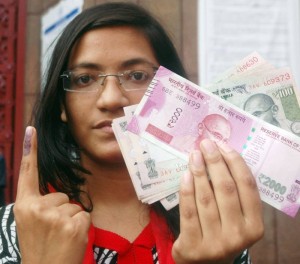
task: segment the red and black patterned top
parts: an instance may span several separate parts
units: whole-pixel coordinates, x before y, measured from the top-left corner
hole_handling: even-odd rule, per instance
[[[114,233],[91,226],[89,233],[89,240],[83,264],[170,264],[174,264],[171,253],[173,242],[172,236],[165,223],[164,219],[151,212],[150,222],[132,243],[126,239]],[[0,217],[1,221],[0,236],[1,241],[0,250],[0,264],[5,263],[21,263],[21,257],[18,244],[16,229],[13,213],[13,204],[0,208]],[[251,262],[247,249],[234,261],[234,264],[250,264]]]

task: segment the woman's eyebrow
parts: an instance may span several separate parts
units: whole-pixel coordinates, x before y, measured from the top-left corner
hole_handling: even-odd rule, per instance
[[[84,62],[77,64],[71,67],[70,70],[72,70],[80,68],[88,69],[97,70],[101,70],[101,66],[99,64],[87,62]]]
[[[155,67],[156,65],[146,59],[142,58],[133,58],[120,63],[120,68],[125,68],[133,66],[138,66],[138,65],[150,67]],[[81,63],[74,65],[71,68],[70,66],[70,70],[81,69],[101,70],[103,70],[103,66],[99,64],[90,62],[81,62]]]
[[[143,65],[152,67],[155,66],[154,64],[146,59],[142,58],[136,58],[132,59],[125,61],[120,65],[124,68],[137,65]]]

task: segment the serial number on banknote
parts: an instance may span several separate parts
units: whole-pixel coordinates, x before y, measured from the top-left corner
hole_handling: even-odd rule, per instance
[[[270,189],[262,187],[257,188],[259,189],[259,193],[260,192],[267,196],[273,200],[281,202],[282,202],[286,199],[283,196],[277,193],[271,191]]]
[[[195,109],[199,109],[201,105],[201,104],[193,100],[181,95],[177,94],[176,97],[176,99],[182,102],[191,107],[194,107]]]
[[[179,94],[176,94],[175,97],[178,101],[182,102],[187,105],[196,109],[199,109],[201,105],[200,104],[200,103],[193,100],[189,98]],[[163,86],[162,91],[165,93],[172,96],[174,91],[168,88],[164,87]]]
[[[282,74],[273,78],[266,80],[264,83],[265,86],[271,85],[275,83],[280,82],[291,79],[291,75],[290,77],[289,73],[284,73],[286,74]]]
[[[241,73],[242,72],[246,70],[255,64],[258,63],[259,60],[258,57],[254,56],[251,58],[246,62],[242,65],[238,67],[237,72]]]

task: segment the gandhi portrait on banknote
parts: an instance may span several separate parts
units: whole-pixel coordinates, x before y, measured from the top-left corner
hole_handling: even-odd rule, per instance
[[[261,119],[265,121],[278,127],[282,127],[281,126],[279,122],[276,118],[278,111],[278,107],[270,96],[266,94],[259,93],[253,95],[248,98],[244,104],[244,110]]]
[[[195,141],[195,148],[198,148],[201,141],[206,138],[210,139],[216,142],[219,142],[228,143],[231,133],[231,126],[229,120],[228,120],[223,116],[219,114],[210,114],[205,117],[198,125],[198,137]]]

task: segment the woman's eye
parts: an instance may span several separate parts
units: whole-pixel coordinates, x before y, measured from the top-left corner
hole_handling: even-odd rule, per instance
[[[131,72],[130,75],[130,79],[134,81],[143,81],[148,79],[148,74],[142,71],[134,71],[136,72]]]
[[[94,81],[94,79],[92,75],[88,74],[83,74],[85,75],[80,75],[75,77],[74,80],[75,85],[80,86],[87,86],[93,83]]]

